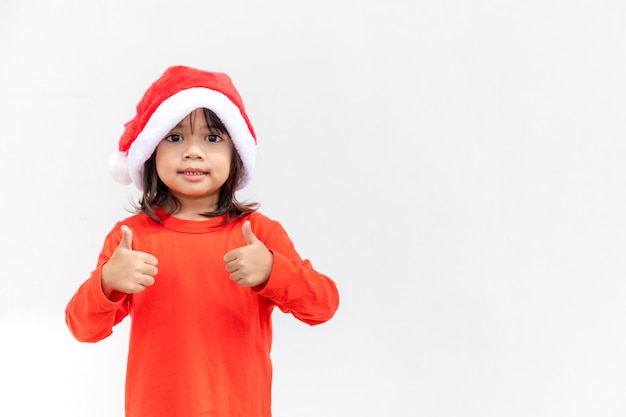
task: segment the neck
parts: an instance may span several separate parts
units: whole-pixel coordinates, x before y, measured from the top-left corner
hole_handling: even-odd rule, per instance
[[[174,207],[164,207],[164,210],[173,216],[185,220],[205,220],[208,218],[200,214],[213,211],[217,209],[217,201],[209,201],[205,198],[197,199],[179,198],[180,206],[179,210],[175,212]]]

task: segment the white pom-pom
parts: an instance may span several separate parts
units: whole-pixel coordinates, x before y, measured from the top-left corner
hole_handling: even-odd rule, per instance
[[[128,166],[126,154],[121,152],[113,153],[109,158],[109,168],[112,175],[115,180],[120,183],[126,185],[130,184],[132,182],[128,171]]]

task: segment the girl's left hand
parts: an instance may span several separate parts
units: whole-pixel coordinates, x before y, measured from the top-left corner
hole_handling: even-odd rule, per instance
[[[223,258],[226,263],[226,269],[230,274],[230,278],[242,286],[257,286],[266,282],[269,278],[272,269],[273,259],[273,255],[267,248],[254,234],[251,229],[250,221],[246,220],[242,227],[242,232],[248,245],[237,248],[227,253]]]

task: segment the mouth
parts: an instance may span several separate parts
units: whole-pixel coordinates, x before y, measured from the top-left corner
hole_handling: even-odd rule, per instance
[[[202,176],[207,174],[208,173],[204,171],[194,170],[184,170],[186,171],[181,171],[180,173],[187,176]]]
[[[193,168],[189,168],[178,172],[181,175],[188,180],[199,180],[207,176],[208,172],[198,169]]]

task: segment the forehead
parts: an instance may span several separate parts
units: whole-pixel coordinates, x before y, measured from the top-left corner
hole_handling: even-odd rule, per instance
[[[175,127],[192,126],[200,124],[204,126],[209,126],[209,121],[205,115],[204,109],[200,108],[196,109],[190,113],[181,120],[178,123]]]
[[[192,131],[198,128],[212,128],[224,133],[228,134],[227,130],[217,115],[208,109],[198,108],[193,111],[180,121],[174,128],[178,128],[189,127]]]

